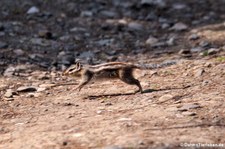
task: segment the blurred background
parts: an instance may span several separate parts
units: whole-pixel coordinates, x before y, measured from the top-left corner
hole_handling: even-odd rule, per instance
[[[90,64],[95,64],[110,61],[132,61],[143,63],[156,62],[157,58],[164,57],[164,59],[195,58],[201,58],[208,55],[217,53],[224,48],[225,30],[224,22],[225,18],[225,0],[190,0],[186,1],[178,0],[112,0],[107,1],[103,0],[4,0],[0,0],[0,74],[11,75],[4,71],[9,67],[19,64],[29,64],[37,66],[40,68],[51,70],[62,70],[72,64],[78,59]]]

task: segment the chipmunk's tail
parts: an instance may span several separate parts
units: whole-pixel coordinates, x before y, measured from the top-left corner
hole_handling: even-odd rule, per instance
[[[177,64],[177,61],[175,60],[167,60],[169,61],[165,61],[163,62],[158,64],[154,64],[150,63],[151,64],[142,64],[138,65],[138,68],[141,69],[155,69],[162,68]]]

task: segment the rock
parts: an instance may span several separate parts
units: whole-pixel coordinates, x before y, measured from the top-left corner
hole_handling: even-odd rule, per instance
[[[221,47],[221,50],[225,51],[225,45]]]
[[[74,64],[75,60],[75,57],[73,53],[69,51],[62,51],[58,54],[57,58],[57,62],[58,64],[69,65]]]
[[[64,106],[77,106],[75,104],[68,102],[66,102],[61,104]]]
[[[192,104],[188,104],[181,106],[183,107],[178,108],[178,111],[187,111],[191,109],[201,108],[201,107],[198,103],[194,103]]]
[[[165,8],[166,7],[166,3],[165,0],[141,0],[141,5],[153,5],[157,6],[161,8]]]
[[[153,12],[150,12],[145,18],[145,20],[152,21],[154,21],[158,19],[157,15]]]
[[[112,39],[102,39],[96,42],[98,45],[103,46],[107,46],[112,45],[112,44],[114,41],[113,37]]]
[[[0,37],[5,36],[5,32],[0,31]]]
[[[21,65],[14,66],[10,66],[5,70],[3,74],[4,76],[8,76],[9,78],[9,76],[18,75],[22,73],[27,73],[31,72],[34,67],[34,65],[21,64]]]
[[[114,6],[118,7],[129,8],[135,5],[135,3],[128,1],[127,1],[113,0],[112,2]]]
[[[195,77],[199,77],[202,76],[205,71],[205,70],[201,68],[197,70],[196,70],[194,75]]]
[[[4,84],[0,84],[0,91],[5,90],[8,88],[8,85]]]
[[[0,49],[7,48],[8,46],[8,44],[4,42],[0,41]]]
[[[184,31],[188,29],[188,26],[185,24],[181,22],[174,24],[171,28],[171,30],[180,31]]]
[[[208,51],[204,51],[204,52],[199,53],[199,57],[200,56],[204,57],[202,56],[208,56]]]
[[[14,94],[15,95],[16,94],[12,89],[8,89],[4,95],[4,97],[8,98],[12,98]]]
[[[4,71],[3,76],[7,76],[8,77],[13,76],[16,70],[15,67],[10,66]]]
[[[30,54],[28,55],[30,59],[38,62],[41,62],[45,60],[44,57],[44,55],[40,54]]]
[[[158,41],[158,39],[154,37],[150,36],[146,41],[145,44],[152,46],[156,44]]]
[[[112,56],[116,56],[117,52],[117,50],[109,50],[111,51],[108,50],[106,51],[105,51],[107,55]]]
[[[192,34],[187,38],[190,40],[195,40],[199,39],[199,36],[196,34]]]
[[[170,24],[168,23],[162,23],[161,26],[162,29],[166,29],[170,27]]]
[[[197,114],[194,112],[185,111],[181,113],[183,114],[181,115],[190,116],[195,116]]]
[[[71,54],[75,53],[73,52],[76,51],[77,45],[73,43],[74,44],[69,44],[64,46],[65,52],[69,52]]]
[[[37,78],[39,80],[49,80],[50,78],[47,74],[43,73],[42,73],[38,75]]]
[[[199,18],[198,20],[194,20],[190,23],[193,25],[198,25],[202,22],[201,21]]]
[[[165,102],[169,100],[173,99],[173,96],[169,94],[166,94],[162,96],[158,99],[158,102]]]
[[[82,11],[80,15],[82,17],[92,17],[93,16],[93,12],[91,11],[84,10],[86,11]]]
[[[103,110],[97,110],[96,114],[97,112],[97,114],[101,114],[105,111]]]
[[[41,38],[50,39],[52,39],[52,33],[50,31],[46,30],[41,30],[38,32],[38,36]]]
[[[62,57],[61,58],[59,62],[60,64],[69,65],[73,64],[75,61],[75,57],[72,55],[66,55]]]
[[[26,97],[31,98],[35,97],[34,94],[35,93],[28,93],[26,96]]]
[[[133,119],[129,118],[127,118],[123,117],[125,118],[120,118],[116,121],[131,121]]]
[[[130,22],[128,25],[128,29],[132,31],[138,31],[143,30],[143,25],[139,23],[134,22]]]
[[[87,32],[87,29],[82,27],[74,27],[70,29],[70,32],[81,32],[82,33]]]
[[[170,112],[174,112],[178,111],[178,108],[176,107],[170,107],[166,108],[166,111]]]
[[[67,3],[66,1],[66,9],[67,7],[66,12],[70,12],[74,13],[74,12],[76,9],[76,4],[77,6],[76,2],[72,1],[68,1]]]
[[[201,41],[199,44],[199,46],[204,48],[209,46],[211,44],[209,42],[205,41]]]
[[[221,49],[211,48],[209,49],[208,50],[208,55],[212,55],[218,53],[220,50]]]
[[[162,42],[158,42],[152,45],[151,47],[155,48],[160,47],[165,47],[169,45],[165,42],[161,41]]]
[[[60,40],[64,42],[66,42],[71,41],[69,40],[73,38],[69,35],[65,35],[58,38],[60,39]]]
[[[166,43],[168,46],[173,46],[174,45],[175,37],[172,37],[170,38],[166,41]]]
[[[88,60],[94,58],[95,56],[94,52],[90,51],[85,51],[81,53],[80,52],[79,58],[83,60],[84,58],[84,60]]]
[[[30,40],[32,44],[40,46],[50,46],[51,44],[52,43],[44,39],[40,38],[33,38]]]
[[[28,9],[27,14],[33,14],[41,12],[40,11],[36,6],[32,6],[32,7]]]
[[[8,101],[14,101],[14,98],[6,98],[3,100]]]
[[[25,52],[21,49],[16,49],[12,51],[18,56],[21,56],[25,54]]]
[[[105,106],[109,106],[113,105],[113,104],[109,102],[105,104]]]
[[[191,48],[191,52],[195,53],[196,52],[200,52],[204,50],[202,47],[193,47],[195,48]]]
[[[202,86],[205,86],[209,84],[210,83],[212,82],[208,80],[204,80],[202,83]]]
[[[213,66],[213,63],[211,62],[206,62],[204,65],[204,67],[208,67],[209,68]]]
[[[117,12],[106,10],[102,10],[104,11],[100,11],[100,14],[106,17],[110,18],[114,18],[119,15],[116,13]]]
[[[108,146],[102,148],[104,149],[123,149],[121,147],[117,146],[116,146],[112,145],[114,146]]]
[[[37,87],[37,92],[41,92],[46,90],[48,88],[43,87],[39,87],[38,89]]]
[[[37,91],[36,87],[30,86],[21,86],[23,87],[19,87],[17,90],[17,92],[33,92]]]
[[[39,93],[29,93],[25,96],[27,97],[32,98],[34,97],[37,98],[41,96],[43,94]]]
[[[180,3],[176,3],[172,5],[172,8],[177,10],[181,10],[189,8],[187,6],[187,5]]]
[[[181,49],[179,52],[179,54],[190,54],[192,52],[188,49]]]

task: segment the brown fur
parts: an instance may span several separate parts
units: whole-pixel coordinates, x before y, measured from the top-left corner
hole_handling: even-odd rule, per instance
[[[117,78],[126,83],[131,85],[135,85],[139,88],[138,93],[139,91],[141,92],[143,91],[140,83],[139,80],[135,79],[133,75],[133,70],[140,67],[137,66],[129,63],[117,62],[112,62],[108,63],[96,65],[88,66],[90,65],[85,66],[81,66],[80,63],[77,63],[69,68],[62,74],[70,76],[77,77],[81,78],[80,84],[75,88],[79,90],[79,92],[82,88],[82,87],[89,83],[93,78],[99,79],[105,78],[109,79],[113,78]]]

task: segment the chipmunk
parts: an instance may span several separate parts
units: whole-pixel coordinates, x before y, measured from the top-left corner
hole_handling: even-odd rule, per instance
[[[76,64],[71,66],[63,72],[63,75],[68,76],[82,78],[79,84],[75,89],[76,90],[80,91],[84,86],[90,82],[92,78],[97,78],[95,79],[102,78],[117,78],[126,83],[130,85],[136,85],[138,88],[137,92],[139,92],[143,93],[143,90],[139,80],[135,79],[133,75],[134,68],[135,69],[151,69],[164,67],[166,66],[175,64],[177,62],[167,62],[160,64],[151,64],[143,66],[129,63],[121,62],[112,62],[96,65],[82,65],[78,62],[76,62]]]

